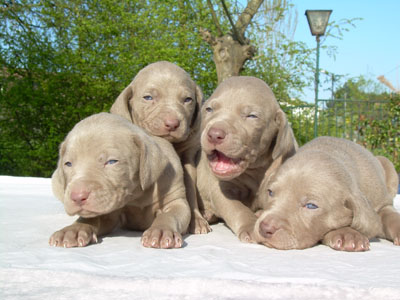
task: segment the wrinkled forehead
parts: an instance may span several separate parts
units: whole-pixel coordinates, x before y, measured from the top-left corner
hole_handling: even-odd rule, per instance
[[[269,189],[278,191],[277,193],[285,194],[289,198],[298,200],[303,198],[324,200],[329,201],[333,198],[336,198],[332,196],[342,194],[341,186],[334,174],[328,170],[326,165],[322,164],[321,165],[315,164],[310,160],[304,159],[293,164],[289,161],[283,165],[276,174],[272,175],[268,187]]]
[[[126,146],[128,141],[125,135],[123,139],[119,134],[109,134],[109,132],[99,132],[95,134],[84,134],[74,135],[67,139],[66,142],[65,155],[90,156],[95,156],[101,153],[105,153],[112,152],[114,153],[119,152],[123,149],[128,147]]]
[[[185,87],[188,89],[193,90],[195,89],[195,85],[194,81],[190,78],[189,74],[181,68],[173,64],[169,63],[163,64],[159,64],[155,63],[148,66],[141,70],[135,77],[133,82],[136,87],[147,87],[151,86],[155,88],[160,86],[167,88]]]
[[[269,87],[265,83],[260,80],[245,78],[238,77],[228,79],[218,86],[217,88],[207,101],[223,102],[228,105],[237,104],[253,104],[258,106],[271,108],[272,107],[278,107],[278,104],[274,95]]]
[[[132,125],[124,120],[108,118],[98,118],[96,119],[92,118],[79,122],[66,137],[65,142],[66,151],[73,151],[78,153],[81,152],[96,152],[111,148],[115,149],[119,148],[123,148],[125,144],[131,144],[130,142],[132,135]]]

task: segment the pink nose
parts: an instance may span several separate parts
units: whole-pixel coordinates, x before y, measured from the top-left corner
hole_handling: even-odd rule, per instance
[[[72,190],[70,196],[72,201],[73,201],[78,205],[83,205],[86,201],[88,198],[90,194],[90,191],[88,191],[85,189],[75,189],[77,190]]]
[[[268,219],[270,220],[264,219],[260,224],[259,231],[260,235],[266,238],[270,238],[279,228],[279,227],[274,219]]]
[[[224,130],[212,127],[213,128],[210,128],[207,134],[208,136],[208,141],[213,144],[221,144],[226,136],[226,132]]]
[[[180,125],[180,121],[177,119],[165,119],[164,122],[164,124],[167,130],[170,131],[175,131]]]

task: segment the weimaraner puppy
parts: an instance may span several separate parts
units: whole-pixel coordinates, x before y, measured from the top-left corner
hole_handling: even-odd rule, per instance
[[[55,196],[62,201],[68,215],[80,215],[76,222],[54,233],[49,240],[50,245],[68,247],[85,246],[92,242],[97,242],[97,237],[109,234],[117,225],[133,230],[144,231],[141,242],[145,247],[164,248],[178,248],[182,246],[182,234],[186,231],[190,221],[190,211],[186,198],[181,163],[171,144],[164,139],[150,136],[137,126],[119,116],[107,113],[101,113],[89,117],[79,122],[70,132],[60,147],[58,166],[52,176],[52,186]]]
[[[258,196],[262,202],[266,204],[265,210],[258,219],[255,228],[256,241],[278,249],[301,249],[313,246],[320,242],[336,250],[353,251],[364,251],[369,249],[369,239],[376,237],[384,238],[393,241],[395,245],[400,245],[400,214],[393,208],[393,199],[396,193],[398,184],[398,176],[393,165],[388,159],[379,156],[375,157],[369,151],[357,144],[348,140],[331,137],[321,137],[313,140],[302,147],[275,172],[264,179]]]
[[[118,97],[110,109],[111,113],[122,116],[141,127],[149,134],[161,137],[172,143],[181,160],[183,167],[187,198],[193,214],[189,228],[190,233],[207,233],[211,230],[207,222],[199,212],[195,189],[196,176],[195,157],[199,147],[200,108],[203,100],[203,95],[201,89],[190,77],[188,73],[176,65],[166,61],[161,61],[151,64],[140,70],[133,80]]]
[[[265,173],[277,167],[288,157],[294,154],[297,144],[290,126],[273,93],[266,83],[254,77],[239,76],[229,78],[220,84],[203,106],[202,111],[201,156],[197,170],[198,174],[197,186],[201,200],[201,206],[207,219],[211,222],[215,221],[215,217],[222,218],[234,233],[244,242],[254,242],[253,232],[255,223],[257,219],[254,212],[260,207],[255,201],[256,193]]]

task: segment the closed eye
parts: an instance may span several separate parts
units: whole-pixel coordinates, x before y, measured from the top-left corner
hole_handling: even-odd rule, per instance
[[[254,114],[251,114],[247,115],[247,118],[251,118],[256,119],[258,118],[258,116]]]
[[[306,203],[305,206],[307,209],[318,209],[319,208],[316,204],[310,203]]]
[[[153,100],[153,97],[149,95],[145,95],[147,96],[143,96],[143,100],[144,99],[148,101]]]
[[[110,159],[112,160],[108,160],[105,164],[106,165],[112,165],[118,163],[118,160],[114,159]]]

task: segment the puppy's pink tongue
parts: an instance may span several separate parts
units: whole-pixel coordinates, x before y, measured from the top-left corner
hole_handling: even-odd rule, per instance
[[[239,168],[238,163],[239,160],[230,158],[219,152],[217,152],[210,164],[214,173],[221,174],[228,174],[236,172]]]
[[[215,165],[215,170],[220,171],[227,171],[231,169],[235,165],[232,159],[227,157],[221,153],[218,153],[218,159]]]

